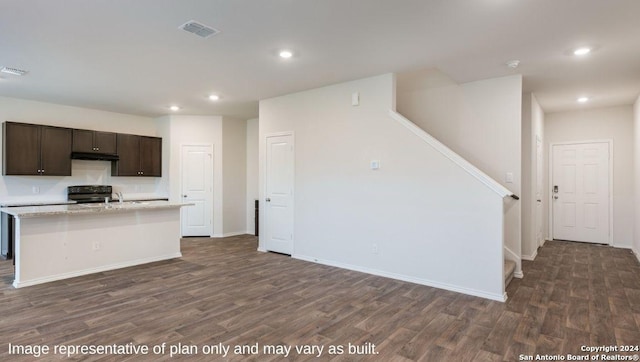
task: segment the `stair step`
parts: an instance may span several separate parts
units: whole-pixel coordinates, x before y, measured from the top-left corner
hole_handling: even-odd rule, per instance
[[[516,262],[509,260],[505,260],[504,265],[504,271],[505,287],[510,283],[513,278],[516,266]]]

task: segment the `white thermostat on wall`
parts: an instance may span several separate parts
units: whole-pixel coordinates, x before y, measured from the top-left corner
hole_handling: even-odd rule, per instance
[[[370,163],[370,168],[373,170],[378,170],[380,167],[380,161],[378,160],[372,160]]]

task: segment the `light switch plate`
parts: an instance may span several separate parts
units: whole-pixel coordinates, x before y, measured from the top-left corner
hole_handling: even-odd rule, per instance
[[[513,183],[514,181],[514,174],[511,172],[507,172],[506,175],[505,179],[506,183]]]
[[[373,170],[378,170],[380,167],[380,161],[378,160],[372,160],[370,163],[370,168]]]
[[[359,92],[356,92],[352,93],[352,106],[358,106],[359,104]]]

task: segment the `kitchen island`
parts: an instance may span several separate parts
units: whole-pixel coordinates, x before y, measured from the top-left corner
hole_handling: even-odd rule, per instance
[[[13,286],[17,288],[109,270],[180,257],[180,208],[189,204],[160,201],[144,201],[103,204],[74,204],[0,208],[0,211],[11,215],[15,218],[14,225],[14,250],[15,270]]]

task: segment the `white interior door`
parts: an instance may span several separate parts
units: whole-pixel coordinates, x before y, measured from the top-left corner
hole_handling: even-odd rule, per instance
[[[291,255],[293,251],[293,207],[294,185],[294,158],[293,135],[283,135],[281,136],[271,136],[266,139],[266,190],[264,203],[265,207],[265,250],[283,253]]]
[[[553,207],[553,239],[588,242],[609,244],[610,207],[609,142],[599,142],[597,143],[588,143],[557,145],[552,146],[552,188],[551,192]]]
[[[543,205],[542,201],[543,197],[543,166],[544,162],[543,153],[543,145],[540,137],[536,135],[536,197],[535,220],[535,233],[536,241],[540,247],[544,243],[543,227]]]
[[[182,150],[181,161],[182,165],[181,186],[182,191],[181,195],[182,201],[194,204],[193,206],[187,206],[182,208],[181,215],[181,227],[183,236],[209,236],[213,235],[213,222],[212,218],[213,200],[213,176],[212,172],[213,166],[213,147],[210,145],[183,145]]]

